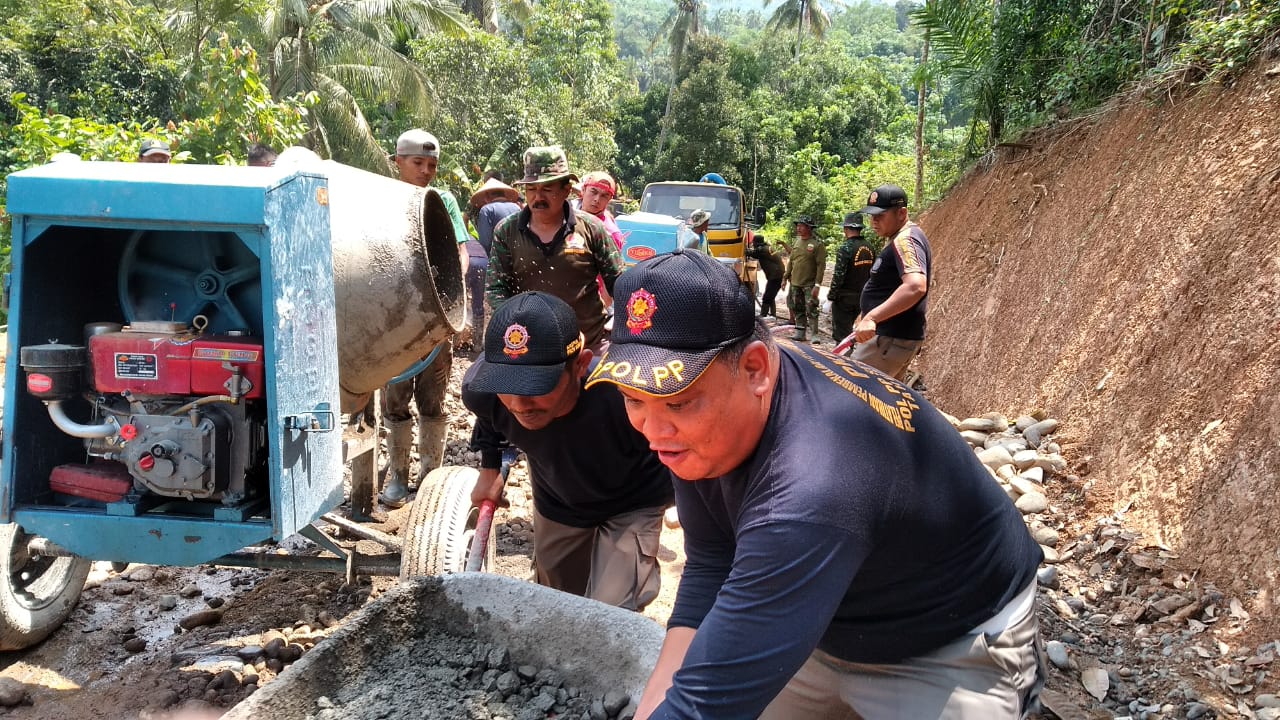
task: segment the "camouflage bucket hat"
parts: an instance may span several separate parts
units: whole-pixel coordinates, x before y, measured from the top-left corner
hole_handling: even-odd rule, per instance
[[[524,168],[524,177],[517,181],[515,185],[537,184],[555,181],[564,178],[568,178],[573,182],[578,181],[578,176],[570,171],[565,151],[559,145],[543,147],[532,147],[525,151],[523,158]]]

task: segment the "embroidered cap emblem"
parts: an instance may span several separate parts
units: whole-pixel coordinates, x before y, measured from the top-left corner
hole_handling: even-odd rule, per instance
[[[632,292],[627,304],[627,325],[633,335],[639,334],[652,326],[651,320],[657,309],[656,300],[652,294],[642,288]]]
[[[504,346],[503,351],[506,355],[514,359],[528,352],[527,346],[529,341],[529,337],[527,329],[523,326],[517,323],[512,323],[505,331],[503,337]]]
[[[878,191],[873,191],[870,196],[868,200],[868,204],[872,204],[873,205],[877,202],[878,198]]]

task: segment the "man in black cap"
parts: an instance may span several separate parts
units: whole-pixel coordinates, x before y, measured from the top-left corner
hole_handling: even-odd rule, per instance
[[[874,261],[875,254],[862,236],[863,226],[861,213],[851,212],[846,215],[843,224],[844,242],[836,249],[832,280],[827,297],[831,304],[832,334],[834,342],[838,343],[852,332],[854,322],[860,313],[860,297]]]
[[[931,250],[923,229],[909,220],[907,195],[900,186],[883,185],[870,192],[866,206],[860,212],[870,214],[873,229],[886,243],[873,265],[861,296],[861,313],[854,327],[856,346],[852,357],[900,380],[903,379],[911,361],[919,351],[925,336],[927,296],[931,266]]]
[[[792,339],[798,341],[818,341],[819,294],[825,272],[826,246],[814,233],[815,223],[808,215],[801,215],[794,220],[795,240],[790,249],[787,267],[784,273],[784,281],[790,283],[787,299],[795,329]]]
[[[589,391],[602,382],[619,386],[630,420],[677,477],[675,493],[688,556],[662,648],[635,720],[682,718],[828,718],[1017,720],[1032,708],[1041,682],[1034,597],[1037,566],[1042,557],[1018,510],[943,416],[914,391],[862,365],[797,343],[775,343],[764,323],[754,318],[752,297],[730,269],[699,253],[678,251],[642,262],[622,275],[615,286],[616,319],[609,349],[587,381]]]
[[[500,501],[503,484],[498,472],[504,438],[522,449],[529,459],[534,511],[534,563],[537,583],[628,609],[641,610],[659,594],[660,574],[657,557],[663,512],[672,499],[672,479],[639,433],[629,425],[620,395],[611,385],[585,390],[582,383],[592,359],[572,308],[559,298],[541,291],[515,294],[494,313],[485,336],[484,357],[473,364],[463,381],[462,400],[477,417],[471,447],[481,453],[481,471],[471,498],[476,505],[486,499]]]

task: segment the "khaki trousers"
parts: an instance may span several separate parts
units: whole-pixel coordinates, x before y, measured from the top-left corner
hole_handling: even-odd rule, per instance
[[[581,528],[561,524],[548,519],[534,509],[534,565],[536,581],[540,584],[630,610],[640,611],[658,595],[661,579],[657,558],[664,507],[642,509],[618,515],[595,527]]]
[[[760,717],[765,720],[1019,720],[1038,707],[1038,697],[1044,682],[1043,652],[1033,603],[1027,615],[997,635],[969,634],[931,653],[892,664],[864,664],[841,661],[817,649]]]
[[[895,379],[902,381],[911,362],[924,342],[920,340],[909,340],[878,335],[870,341],[856,344],[852,354],[853,359],[868,365]]]

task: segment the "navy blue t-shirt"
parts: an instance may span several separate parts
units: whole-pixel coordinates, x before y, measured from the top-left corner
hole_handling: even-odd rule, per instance
[[[494,230],[499,222],[507,217],[520,212],[520,206],[514,202],[504,201],[497,201],[486,204],[478,211],[475,223],[479,243],[487,255],[491,248]]]
[[[676,500],[684,532],[687,559],[669,626],[697,628],[697,633],[656,718],[756,718],[816,648],[851,662],[892,663],[939,648],[986,622],[1031,582],[1042,556],[1018,512],[960,435],[917,393],[861,364],[782,342],[780,373],[768,421],[754,455],[727,476],[693,482],[676,480]]]
[[[874,262],[860,298],[860,311],[865,315],[888,299],[902,283],[902,276],[909,273],[920,273],[925,276],[927,288],[931,271],[931,249],[923,230],[913,222],[908,222],[885,246]],[[905,311],[877,323],[876,335],[911,340],[923,340],[925,336],[927,304],[927,294]]]
[[[495,394],[472,392],[469,383],[483,361],[474,363],[463,378],[462,403],[477,416],[471,447],[482,454],[482,467],[498,468],[501,444],[504,438],[524,451],[529,461],[534,504],[538,512],[554,522],[581,528],[593,527],[626,512],[670,505],[673,491],[671,474],[651,450],[646,439],[629,424],[621,396],[613,385],[601,384],[582,390],[574,409],[541,430],[529,430],[520,425]]]

